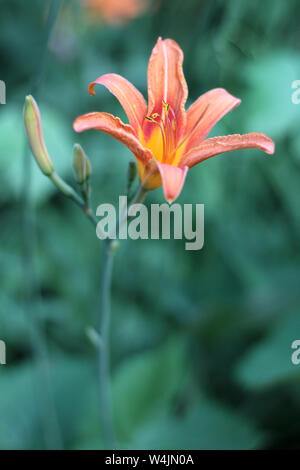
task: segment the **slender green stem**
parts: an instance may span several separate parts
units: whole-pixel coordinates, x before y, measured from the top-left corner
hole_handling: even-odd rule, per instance
[[[110,305],[111,287],[113,260],[112,240],[106,239],[103,246],[103,264],[101,280],[101,293],[100,316],[100,322],[99,326],[100,334],[100,343],[98,352],[99,368],[100,409],[102,429],[104,444],[105,448],[110,449],[114,449],[116,446],[116,442],[113,423],[113,417],[111,391],[110,372]]]
[[[110,319],[110,297],[113,259],[113,251],[112,247],[113,239],[105,239],[103,246],[103,261],[102,259],[103,269],[101,279],[101,303],[100,308],[101,314],[99,327],[100,333],[100,342],[98,346],[99,368],[100,407],[101,421],[103,429],[104,443],[107,448],[111,449],[115,448],[116,443],[112,417],[112,410],[111,395],[109,375],[110,366],[109,343]],[[50,177],[49,177],[58,189],[61,192],[83,210],[84,213],[96,227],[98,222],[90,207],[89,202],[82,197],[57,174],[54,171]]]
[[[145,198],[147,191],[142,185],[140,185],[136,193],[133,197],[130,203],[130,207],[135,204],[137,204],[142,203]],[[128,217],[128,213],[126,212],[122,214],[121,215],[117,221],[115,233],[117,233],[118,230],[121,225],[126,221]]]
[[[66,183],[56,172],[53,172],[49,177],[51,180],[59,190],[61,192],[66,196],[72,199],[75,203],[81,207],[85,207],[85,203],[84,201],[71,186]]]
[[[98,221],[97,220],[89,205],[82,197],[80,197],[78,193],[60,177],[57,173],[53,172],[51,176],[49,177],[55,185],[64,195],[72,200],[82,209],[84,213],[94,226],[97,226]]]
[[[142,203],[146,196],[147,192],[147,190],[141,185],[140,185],[130,205]]]
[[[111,290],[112,272],[114,255],[115,251],[113,246],[114,240],[110,239],[106,239],[104,243],[102,265],[101,288],[100,319],[100,323],[99,327],[100,333],[99,358],[100,402],[100,408],[102,428],[103,438],[105,447],[109,449],[116,449],[116,440],[113,421],[113,412],[111,386],[110,373],[110,323],[111,311],[110,306]],[[144,200],[147,191],[140,185],[130,205],[140,203]],[[121,216],[119,220],[120,224],[124,222],[128,216],[127,212]]]
[[[99,338],[100,338],[98,352],[99,378],[100,412],[103,437],[105,448],[112,449],[116,449],[116,439],[114,430],[111,386],[110,373],[110,323],[111,311],[110,307],[112,272],[114,255],[115,251],[114,246],[115,240],[108,238],[104,240],[103,248],[102,269],[100,291],[101,289],[100,305]],[[98,222],[90,207],[89,202],[83,198],[57,174],[54,171],[49,178],[64,195],[69,198],[80,207],[95,226],[97,226]],[[130,204],[131,207],[134,204],[141,203],[144,199],[147,192],[141,184]],[[119,225],[123,223],[128,217],[127,211],[119,217],[115,233],[117,233]]]

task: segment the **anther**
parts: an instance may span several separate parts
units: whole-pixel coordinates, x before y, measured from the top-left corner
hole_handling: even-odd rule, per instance
[[[163,100],[162,101],[162,105],[163,103],[164,110],[166,113],[167,114],[169,110],[170,106],[170,105]]]

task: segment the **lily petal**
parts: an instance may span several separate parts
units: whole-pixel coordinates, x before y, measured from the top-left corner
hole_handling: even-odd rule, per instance
[[[153,112],[162,114],[162,101],[169,104],[176,116],[176,123],[177,129],[185,125],[186,115],[184,108],[188,93],[188,89],[183,72],[182,66],[183,62],[183,52],[177,43],[170,39],[163,40],[159,38],[152,52],[148,66],[148,113],[149,117]]]
[[[105,74],[98,78],[87,87],[90,94],[95,95],[94,89],[96,84],[100,84],[106,87],[119,101],[128,117],[130,123],[137,134],[140,127],[141,128],[143,121],[147,111],[147,105],[145,100],[141,93],[127,80],[118,74]]]
[[[171,203],[175,201],[181,192],[186,176],[188,169],[187,165],[181,168],[169,165],[170,164],[163,164],[156,161],[156,164],[159,170],[161,176],[164,194],[165,197],[168,202]]]
[[[190,168],[200,162],[216,155],[235,150],[256,148],[260,149],[269,154],[273,154],[275,149],[275,143],[268,137],[261,133],[250,133],[242,135],[237,134],[207,139],[199,146],[191,150],[185,155],[180,163],[180,166],[186,165]]]
[[[129,125],[123,123],[119,118],[107,113],[101,112],[93,112],[78,117],[73,123],[73,127],[76,132],[80,132],[91,129],[96,129],[110,135],[128,147],[139,161],[145,164],[153,157],[152,152],[148,149],[144,148],[136,136],[134,129]]]
[[[188,109],[187,114],[186,135],[189,135],[187,145],[187,149],[190,149],[200,144],[206,137],[215,124],[226,114],[240,104],[241,100],[235,97],[222,88],[217,88],[209,91],[200,96]]]

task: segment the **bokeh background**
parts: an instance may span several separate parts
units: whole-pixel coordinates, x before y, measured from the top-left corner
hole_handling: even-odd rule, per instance
[[[55,1],[51,11],[49,0],[0,0],[0,79],[7,83],[7,105],[0,105],[0,338],[7,343],[7,364],[0,366],[0,448],[5,449],[95,449],[104,447],[99,420],[97,354],[91,329],[98,327],[101,261],[101,246],[91,225],[71,202],[63,198],[40,172],[27,149],[21,113],[25,95],[33,92],[41,109],[47,145],[58,173],[73,185],[72,144],[80,141],[92,161],[92,206],[105,202],[117,203],[119,195],[125,194],[127,165],[133,157],[126,148],[108,136],[94,131],[77,136],[72,129],[73,118],[88,111],[105,110],[126,119],[118,101],[100,86],[94,98],[87,93],[87,84],[103,73],[116,72],[133,82],[146,95],[146,71],[149,55],[159,35],[177,40],[185,53],[184,69],[189,88],[189,103],[209,89],[221,86],[242,99],[242,104],[214,128],[213,135],[263,131],[276,141],[276,152],[273,157],[256,150],[233,152],[206,161],[189,172],[179,203],[205,203],[205,246],[199,252],[185,251],[184,240],[124,241],[116,255],[113,281],[111,354],[115,424],[120,448],[141,449],[263,449],[300,448],[300,366],[291,364],[292,342],[300,338],[299,251],[300,105],[291,104],[292,81],[300,78],[300,6],[298,1],[264,0],[242,1],[166,0],[142,2],[91,1],[88,10],[84,1]],[[60,7],[49,42],[47,38],[47,17]],[[161,188],[147,195],[147,204],[164,201]],[[123,12],[114,10],[115,3],[123,4]]]

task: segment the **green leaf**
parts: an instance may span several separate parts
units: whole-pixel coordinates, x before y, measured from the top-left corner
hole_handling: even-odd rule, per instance
[[[35,407],[33,382],[34,370],[31,363],[27,363],[23,365],[11,369],[9,365],[1,366],[0,373],[1,400],[0,403],[1,414],[0,427],[0,445],[1,449],[27,449],[33,446],[38,434],[38,414],[37,407]]]
[[[114,407],[116,426],[120,438],[126,440],[140,426],[155,416],[159,416],[167,413],[177,392],[181,384],[184,373],[183,367],[185,350],[183,341],[176,338],[173,338],[164,345],[153,351],[141,353],[125,362],[119,369],[114,379],[113,387]]]
[[[51,422],[50,410],[46,407],[44,380],[34,362],[30,361],[14,366],[8,363],[0,368],[0,410],[1,414],[0,427],[0,449],[22,449],[45,448],[45,436],[43,423],[46,419]],[[97,379],[97,373],[92,366],[82,359],[71,358],[66,356],[56,356],[51,358],[50,387],[53,393],[61,433],[64,444],[67,448],[71,447],[78,435],[78,424],[82,419],[86,407],[88,392],[87,384],[93,387]],[[56,433],[53,437],[56,443],[57,437]]]
[[[270,54],[257,57],[255,61],[250,62],[244,71],[244,75],[249,84],[245,98],[242,105],[244,115],[249,116],[246,120],[246,132],[264,132],[272,137],[277,139],[285,135],[298,127],[299,117],[299,106],[292,103],[291,97],[293,92],[292,83],[299,76],[300,70],[298,57],[293,53],[279,50]]]
[[[262,442],[262,435],[257,432],[250,423],[233,411],[226,409],[222,406],[204,399],[198,404],[189,410],[187,414],[183,417],[161,419],[157,421],[153,421],[150,425],[140,430],[139,434],[133,444],[132,448],[149,449],[183,449],[191,450],[195,449],[204,450],[240,450],[257,448]]]

